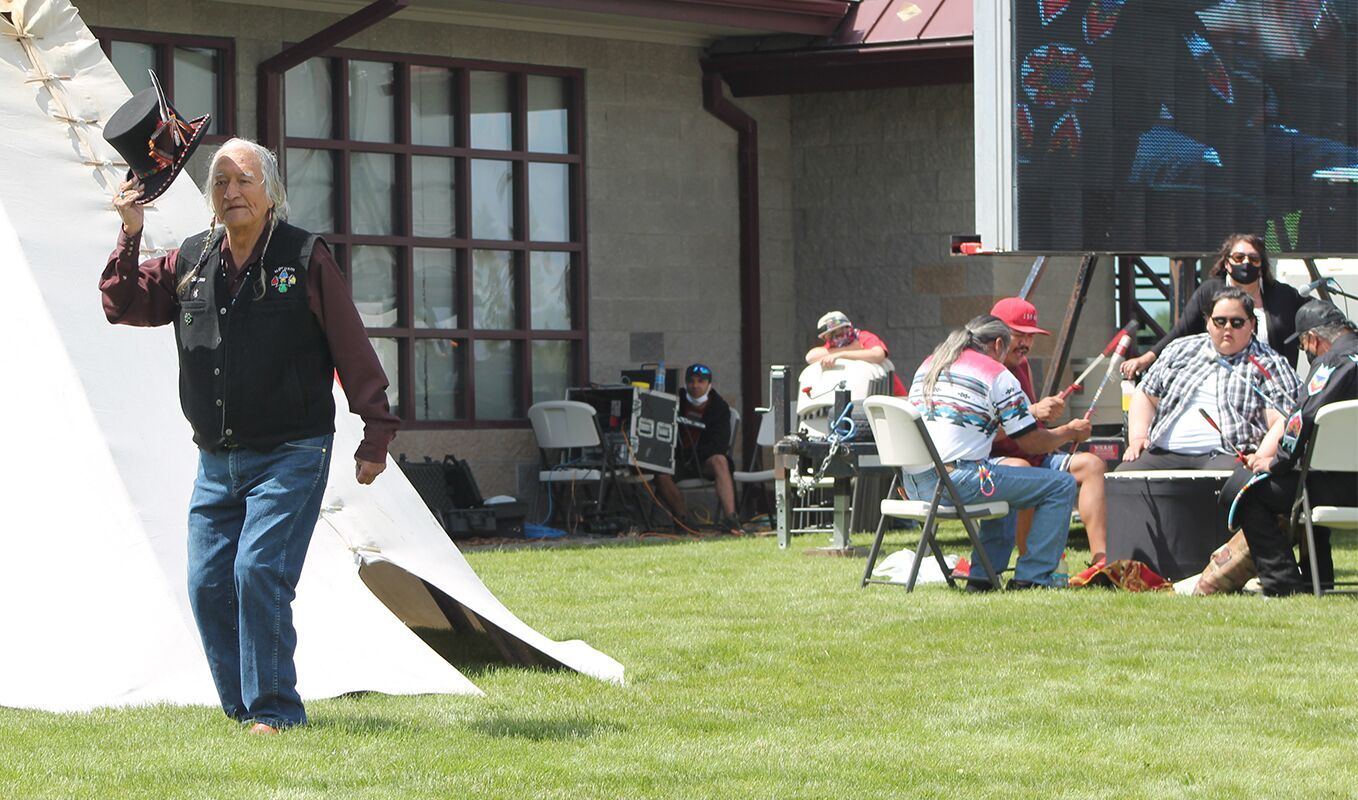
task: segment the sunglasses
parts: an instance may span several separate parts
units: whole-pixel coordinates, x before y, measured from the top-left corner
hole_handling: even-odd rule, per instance
[[[1249,319],[1242,317],[1236,317],[1214,316],[1209,318],[1213,324],[1220,328],[1230,327],[1237,330],[1243,328]]]
[[[1230,262],[1236,264],[1244,264],[1247,260],[1251,264],[1257,266],[1261,265],[1262,259],[1260,255],[1256,253],[1248,253],[1240,251],[1230,253],[1229,258]]]
[[[686,379],[696,378],[709,379],[712,374],[710,368],[703,366],[698,367],[694,367],[689,370]]]

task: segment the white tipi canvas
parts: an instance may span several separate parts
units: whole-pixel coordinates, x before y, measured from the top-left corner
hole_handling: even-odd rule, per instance
[[[173,334],[168,330],[111,326],[104,320],[97,288],[99,271],[115,245],[119,221],[110,200],[126,168],[100,135],[100,126],[130,95],[73,6],[65,0],[15,0],[0,35],[0,203],[0,326],[4,342],[0,373],[7,377],[0,399],[9,452],[0,462],[0,546],[8,564],[0,581],[0,705],[59,710],[154,702],[215,704],[216,700],[188,605],[185,583],[185,517],[197,457],[179,407]],[[451,629],[466,637],[487,636],[514,662],[568,667],[608,681],[622,682],[623,665],[581,641],[555,642],[520,622],[478,579],[398,470],[389,468],[373,486],[359,487],[347,465],[362,429],[338,390],[337,456],[295,603],[299,689],[308,700],[362,689],[391,693],[477,693],[474,685],[410,631],[409,626]],[[183,175],[148,211],[142,256],[171,249],[209,221],[202,195]]]

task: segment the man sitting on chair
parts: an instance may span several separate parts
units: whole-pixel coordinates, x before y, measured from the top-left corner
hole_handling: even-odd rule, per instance
[[[1293,554],[1291,539],[1278,525],[1277,515],[1289,515],[1297,492],[1299,464],[1314,431],[1315,417],[1320,408],[1330,403],[1358,399],[1358,330],[1333,304],[1314,299],[1296,311],[1296,334],[1311,363],[1305,396],[1299,408],[1270,428],[1266,441],[1279,447],[1275,458],[1251,457],[1249,467],[1240,469],[1227,481],[1218,499],[1229,506],[1240,495],[1234,520],[1243,530],[1265,594],[1277,596],[1304,592],[1307,588]],[[1358,506],[1358,486],[1351,475],[1311,473],[1306,480],[1312,504]],[[1317,574],[1322,585],[1335,580],[1327,528],[1315,527]],[[1269,476],[1244,489],[1246,483],[1258,472]]]
[[[1012,466],[1030,466],[1069,472],[1079,487],[1078,506],[1088,537],[1092,564],[1100,566],[1105,559],[1107,535],[1106,530],[1107,513],[1104,486],[1105,462],[1095,454],[1084,452],[1067,454],[1059,451],[1032,455],[1024,453],[1014,441],[1001,433],[996,437],[991,450],[992,457]],[[1009,297],[997,302],[990,312],[1006,323],[1013,333],[1011,345],[1004,359],[1004,365],[1017,379],[1030,403],[1030,411],[1040,426],[1054,422],[1065,413],[1065,401],[1057,394],[1038,401],[1027,356],[1036,334],[1049,335],[1048,331],[1038,327],[1035,306],[1020,297]],[[1024,525],[1021,514],[1018,523],[1020,527]]]
[[[1117,471],[1134,470],[1231,469],[1239,454],[1259,453],[1262,458],[1271,458],[1273,443],[1260,444],[1270,426],[1283,417],[1279,409],[1291,409],[1301,386],[1295,371],[1277,352],[1255,339],[1254,301],[1239,288],[1229,287],[1214,293],[1207,316],[1207,333],[1179,338],[1170,344],[1146,374],[1130,403],[1128,446]]]
[[[988,461],[994,436],[1001,428],[1027,454],[1051,452],[1067,442],[1085,440],[1092,425],[1081,418],[1049,430],[1039,426],[1030,412],[1028,399],[1016,378],[1002,364],[1011,341],[1011,330],[1000,318],[987,314],[975,318],[951,334],[915,372],[908,398],[924,419],[925,427],[965,504],[1004,500],[1014,509],[1036,508],[1026,554],[1019,556],[1010,590],[1050,585],[1068,537],[1071,508],[1076,496],[1076,482],[1067,472],[992,464]],[[989,561],[997,571],[1007,567],[1014,545],[1014,525],[1008,517],[981,522],[979,535]],[[913,499],[929,499],[935,491],[939,477],[933,467],[923,472],[903,474],[904,487]],[[974,552],[967,591],[983,591],[992,588]]]
[[[685,500],[675,481],[703,477],[713,481],[721,511],[717,526],[724,530],[739,529],[740,522],[735,512],[735,494],[731,462],[728,454],[731,435],[729,405],[712,386],[713,372],[708,366],[694,363],[687,368],[685,375],[685,389],[681,394],[679,412],[680,424],[676,438],[675,475],[657,474],[655,479],[659,495],[677,520],[685,520],[688,514]]]

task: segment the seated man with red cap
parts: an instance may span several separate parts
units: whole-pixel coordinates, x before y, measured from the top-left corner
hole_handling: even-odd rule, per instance
[[[817,322],[817,333],[823,344],[810,348],[805,358],[807,364],[819,364],[823,367],[831,367],[838,359],[857,360],[880,364],[887,360],[889,353],[883,340],[871,332],[855,328],[846,314],[840,311],[832,311],[823,315]],[[893,375],[893,396],[906,396],[907,392],[899,376]]]
[[[1068,454],[1060,452],[1032,455],[1024,453],[1018,444],[1001,432],[996,438],[991,449],[992,459],[1011,466],[1030,466],[1069,472],[1079,485],[1077,505],[1088,536],[1092,563],[1099,566],[1105,559],[1107,537],[1104,477],[1106,466],[1102,458],[1086,452]],[[1038,327],[1036,307],[1020,297],[1010,297],[997,301],[990,313],[1003,321],[1013,332],[1012,343],[1002,362],[1014,376],[1030,402],[1029,411],[1038,421],[1038,427],[1045,427],[1061,417],[1065,409],[1065,400],[1055,395],[1038,400],[1027,355],[1037,334],[1050,335],[1048,331]],[[1017,523],[1024,528],[1029,521],[1025,519]]]

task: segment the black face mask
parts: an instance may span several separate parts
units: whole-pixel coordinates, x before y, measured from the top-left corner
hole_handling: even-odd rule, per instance
[[[1242,264],[1229,264],[1229,275],[1236,284],[1247,284],[1255,282],[1259,279],[1261,271],[1261,267],[1247,262]]]

